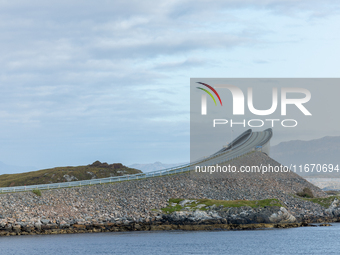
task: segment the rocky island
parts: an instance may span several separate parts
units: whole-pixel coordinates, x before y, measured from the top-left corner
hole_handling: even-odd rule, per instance
[[[214,178],[204,178],[188,172],[166,176],[107,184],[39,191],[34,193],[30,191],[17,193],[0,194],[0,236],[17,235],[73,233],[116,231],[167,230],[249,229],[274,227],[279,228],[306,226],[312,223],[334,222],[340,220],[340,203],[337,196],[329,196],[323,191],[296,174],[292,172],[282,173],[240,173],[234,174],[226,173]],[[261,152],[254,152],[229,162],[239,168],[242,165],[281,165]],[[312,194],[313,198],[302,197],[306,190]]]

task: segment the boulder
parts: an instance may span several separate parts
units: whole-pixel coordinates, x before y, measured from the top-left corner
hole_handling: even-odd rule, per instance
[[[286,208],[282,207],[280,207],[280,209],[277,213],[273,213],[273,214],[269,216],[269,219],[271,223],[292,223],[296,222],[296,218],[291,214],[288,212]]]
[[[42,219],[40,220],[42,224],[49,224],[50,222],[50,220],[46,219]]]
[[[340,216],[340,209],[339,202],[340,202],[336,197],[331,204],[328,209],[325,210],[325,213],[333,216],[338,217]]]
[[[196,202],[196,200],[188,200],[186,199],[181,201],[180,200],[179,205],[181,205],[183,207],[188,203]]]

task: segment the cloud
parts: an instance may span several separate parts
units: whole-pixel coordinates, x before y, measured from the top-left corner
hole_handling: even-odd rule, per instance
[[[199,66],[205,65],[206,63],[206,61],[199,59],[191,58],[182,61],[164,62],[156,65],[154,68],[154,69],[163,70],[168,70],[166,71],[172,70],[176,70],[185,68],[189,68]]]
[[[265,60],[254,60],[253,62],[257,64],[268,64],[269,62]]]
[[[148,149],[159,156],[163,141],[167,148],[175,148],[177,143],[182,145],[178,153],[166,150],[167,155],[185,156],[189,145],[183,145],[183,141],[188,138],[189,110],[188,78],[195,71],[218,67],[216,63],[223,63],[232,50],[256,47],[267,43],[266,37],[274,33],[271,24],[267,24],[265,17],[278,15],[290,17],[305,15],[310,18],[324,18],[337,13],[340,7],[332,1],[286,0],[282,1],[268,0],[188,1],[95,1],[63,0],[46,2],[41,0],[25,1],[0,1],[0,90],[0,137],[10,149],[0,150],[3,156],[13,160],[17,152],[28,165],[50,164],[52,155],[58,151],[61,164],[72,159],[62,160],[72,151],[81,151],[80,161],[92,154],[98,155],[111,149],[111,158],[129,149],[129,145],[112,145],[110,141],[139,141],[133,145],[144,148],[144,157]],[[261,56],[253,56],[254,63],[264,63]],[[102,148],[93,150],[89,144],[102,144]],[[175,158],[175,162],[186,161],[186,158]],[[172,160],[155,157],[150,160]],[[127,160],[129,156],[118,156],[123,160]],[[133,151],[135,158],[139,152]],[[28,149],[34,143],[34,149]],[[83,150],[82,144],[87,144]],[[137,162],[136,158],[130,162]]]

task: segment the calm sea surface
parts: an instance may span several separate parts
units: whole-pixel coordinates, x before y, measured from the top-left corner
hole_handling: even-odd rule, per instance
[[[0,237],[0,253],[5,255],[14,254],[18,255],[25,254],[128,254],[237,254],[340,254],[340,223],[333,223],[331,227],[308,227],[292,229],[277,229],[245,231],[203,231],[193,232],[181,231],[159,232],[134,232],[112,233],[79,234],[36,236],[26,236]]]

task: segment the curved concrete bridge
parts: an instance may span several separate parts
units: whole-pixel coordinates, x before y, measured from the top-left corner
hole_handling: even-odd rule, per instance
[[[240,157],[254,150],[258,150],[269,155],[270,145],[270,140],[272,137],[273,133],[271,128],[270,128],[260,132],[253,132],[250,128],[233,140],[228,146],[223,148],[217,152],[203,159],[183,165],[162,170],[145,173],[97,179],[49,184],[22,186],[0,188],[0,193],[19,192],[37,189],[43,190],[46,189],[51,189],[67,187],[73,187],[97,184],[110,183],[124,181],[143,179],[185,172],[192,170],[195,165],[208,165],[221,164],[233,159]]]

